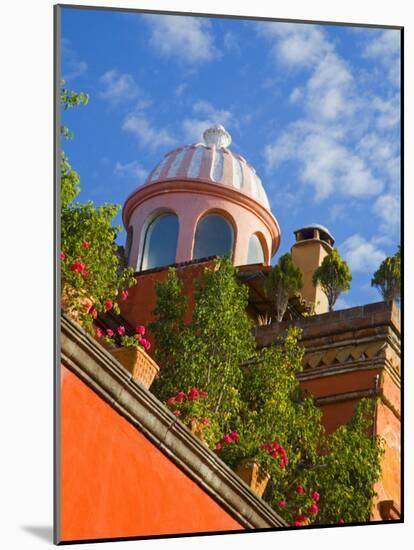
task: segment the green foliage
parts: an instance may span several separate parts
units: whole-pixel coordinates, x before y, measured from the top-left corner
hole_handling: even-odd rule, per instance
[[[375,272],[371,281],[371,286],[377,288],[384,301],[389,301],[393,300],[400,301],[401,287],[401,269],[400,246],[394,256],[388,257],[383,261],[376,272]]]
[[[60,168],[61,188],[61,192],[60,196],[61,200],[61,207],[64,208],[68,206],[76,197],[80,190],[80,178],[78,173],[73,169],[63,151],[61,151]]]
[[[380,461],[383,450],[382,442],[379,437],[373,435],[373,424],[375,401],[371,399],[364,399],[359,402],[353,418],[348,425],[342,426],[325,438],[321,445],[320,468],[315,476],[314,482],[320,490],[321,496],[320,506],[321,511],[317,522],[321,524],[337,523],[340,517],[347,522],[369,521],[372,499],[376,495],[373,486],[379,479],[381,474]]]
[[[89,95],[83,92],[76,92],[65,88],[65,81],[61,79],[60,101],[63,108],[65,110],[82,105],[87,105],[89,101]],[[67,127],[62,125],[60,129],[62,136],[66,139],[73,139],[73,133]]]
[[[119,313],[119,307],[116,301],[119,290],[132,285],[135,281],[132,268],[120,270],[115,239],[120,227],[112,227],[112,220],[116,214],[119,207],[117,205],[105,204],[100,207],[94,207],[92,202],[83,203],[72,203],[61,209],[61,247],[65,257],[61,264],[62,283],[68,284],[72,290],[70,305],[76,305],[82,297],[87,297],[93,304],[96,310],[101,311],[105,310],[105,301],[109,299],[113,302],[114,312]],[[81,316],[83,320],[90,319],[80,305],[81,309]],[[84,269],[74,270],[77,261]]]
[[[170,269],[166,282],[157,285],[157,307],[151,328],[154,332],[156,354],[161,366],[160,376],[153,388],[154,393],[169,405],[188,427],[195,418],[208,420],[202,431],[205,440],[229,466],[234,468],[242,459],[255,458],[271,476],[264,498],[290,523],[298,522],[303,515],[306,522],[337,523],[340,518],[350,521],[365,521],[368,517],[374,482],[378,479],[380,451],[378,441],[366,433],[373,414],[362,404],[352,422],[328,436],[324,435],[320,412],[311,395],[301,391],[297,376],[302,371],[303,347],[299,346],[300,332],[293,328],[273,345],[257,351],[246,310],[248,289],[237,282],[234,268],[229,260],[218,260],[213,269],[207,269],[198,286],[192,320],[186,326],[182,321],[187,302],[182,295],[182,285],[175,271]],[[273,456],[262,444],[274,442],[283,447],[288,458],[288,464],[282,467],[279,456]],[[173,396],[186,395],[193,387],[205,390],[207,395],[195,401],[184,399],[177,404]],[[312,512],[314,490],[321,493],[320,512]],[[223,444],[224,436],[236,433],[238,439]],[[296,491],[299,484],[304,488],[303,494]]]
[[[277,265],[275,265],[269,273],[266,280],[266,291],[273,301],[277,321],[281,321],[285,313],[288,303],[290,297],[303,288],[303,275],[301,269],[295,266],[293,262],[292,257],[289,253],[287,253],[280,257]]]
[[[107,204],[96,208],[92,202],[80,203],[73,202],[80,190],[80,177],[70,164],[68,159],[62,150],[60,162],[61,182],[61,268],[63,299],[68,310],[77,312],[77,318],[83,323],[84,327],[92,331],[94,318],[99,310],[112,309],[119,313],[119,307],[116,301],[119,291],[124,288],[136,283],[132,268],[121,269],[115,241],[118,231],[122,228],[112,226],[112,221],[120,206]],[[64,89],[62,80],[61,103],[64,110],[88,103],[89,95]],[[67,138],[70,132],[62,127],[62,135]]]
[[[332,249],[326,257],[324,258],[322,263],[313,274],[313,284],[315,287],[319,284],[322,290],[328,298],[329,311],[332,311],[334,305],[340,294],[345,291],[349,290],[352,277],[350,270],[346,262],[341,259],[338,249]]]

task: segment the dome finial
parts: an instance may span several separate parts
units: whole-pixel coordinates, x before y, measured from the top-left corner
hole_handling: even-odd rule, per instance
[[[203,133],[203,139],[207,145],[213,145],[217,148],[225,148],[230,145],[232,140],[231,136],[225,129],[222,125],[216,125],[212,127],[207,129]]]

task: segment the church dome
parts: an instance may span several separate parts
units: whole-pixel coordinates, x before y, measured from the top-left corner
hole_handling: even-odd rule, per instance
[[[204,143],[191,144],[185,145],[168,152],[160,162],[152,171],[146,180],[144,186],[158,182],[172,180],[190,180],[201,181],[229,187],[248,196],[270,210],[269,202],[261,181],[254,168],[244,157],[231,151],[228,147],[231,143],[231,136],[222,125],[218,125],[204,131],[203,135]]]

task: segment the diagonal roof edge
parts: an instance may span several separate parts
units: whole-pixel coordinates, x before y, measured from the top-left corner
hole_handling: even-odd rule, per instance
[[[78,325],[63,314],[61,320],[61,363],[74,373],[120,414],[138,429],[185,473],[214,499],[246,529],[282,528],[288,525],[268,504],[254,494],[250,489],[223,461],[195,436],[152,394],[132,378],[129,372],[110,354]]]

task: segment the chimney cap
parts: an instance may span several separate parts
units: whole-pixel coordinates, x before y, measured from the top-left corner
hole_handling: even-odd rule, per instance
[[[298,229],[294,230],[294,234],[297,235],[297,233],[304,233],[308,231],[309,230],[318,229],[320,234],[320,239],[325,241],[328,239],[332,241],[332,245],[334,244],[335,240],[334,238],[328,229],[324,226],[320,224],[311,224],[302,227]]]

